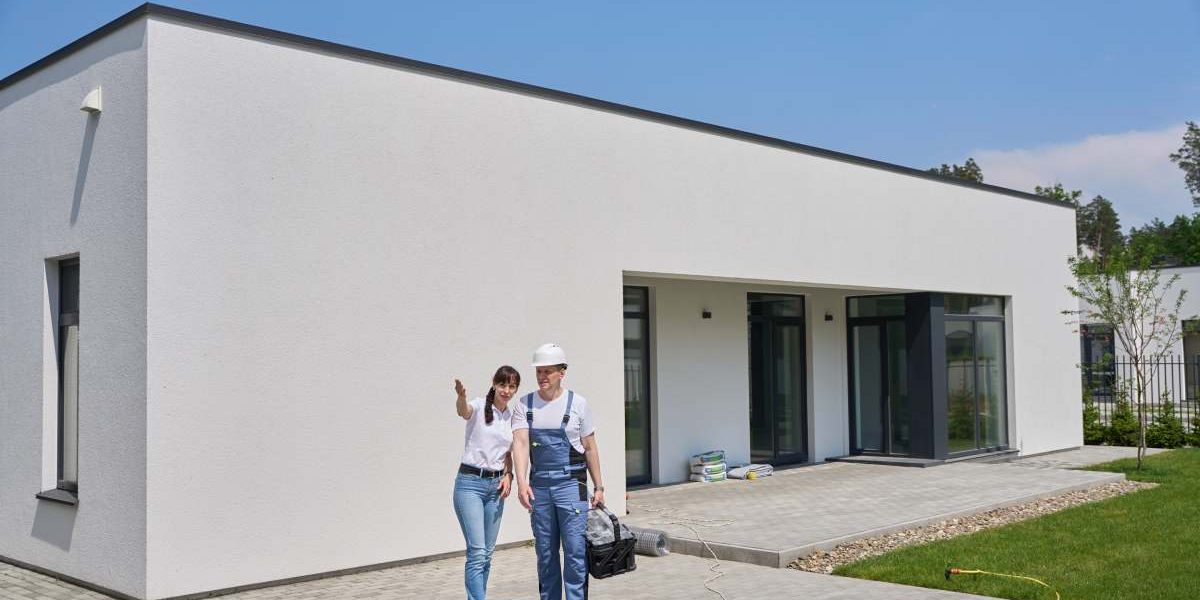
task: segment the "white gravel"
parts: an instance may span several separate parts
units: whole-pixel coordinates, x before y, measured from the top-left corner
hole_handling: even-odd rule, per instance
[[[819,551],[793,561],[788,568],[817,573],[830,573],[838,566],[885,553],[901,548],[946,539],[1049,514],[1080,505],[1155,487],[1158,484],[1129,481],[1122,481],[1017,505],[992,510],[967,517],[956,518],[925,526],[843,544],[826,551]]]

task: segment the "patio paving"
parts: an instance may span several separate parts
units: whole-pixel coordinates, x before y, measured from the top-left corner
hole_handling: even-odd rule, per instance
[[[991,464],[959,463],[925,469],[845,463],[833,463],[778,471],[774,476],[752,482],[691,483],[630,492],[628,523],[664,529],[673,535],[673,551],[700,555],[704,547],[695,539],[698,533],[722,559],[718,571],[724,574],[709,584],[730,600],[758,598],[960,600],[984,597],[776,568],[801,555],[839,543],[1123,479],[1123,475],[1067,470],[1135,455],[1136,448],[1088,447]],[[222,597],[233,600],[462,598],[462,557],[458,557],[240,592]],[[590,594],[592,598],[673,599],[720,598],[704,586],[714,575],[712,559],[673,553],[663,558],[639,557],[637,571],[605,580],[592,580]],[[537,586],[533,550],[528,546],[496,551],[488,596],[502,600],[537,598]],[[91,598],[105,600],[109,597],[16,566],[0,563],[0,600]]]
[[[436,599],[460,599],[465,596],[462,581],[463,558],[459,557],[406,566],[390,568],[242,592],[220,597],[232,600],[255,600]],[[983,600],[983,597],[900,585],[763,567],[739,563],[724,562],[719,566],[722,576],[709,584],[730,600],[805,598],[809,600]],[[705,589],[705,581],[716,574],[709,570],[715,562],[691,556],[671,555],[659,558],[638,556],[638,569],[628,574],[590,582],[589,597],[595,599],[675,600],[720,599],[718,595]],[[495,552],[487,597],[498,600],[535,600],[538,596],[534,552],[529,546]],[[13,600],[86,598],[104,600],[110,597],[0,562],[0,599]]]
[[[778,471],[773,476],[753,481],[732,480],[710,483],[688,483],[630,492],[627,524],[667,531],[672,552],[708,557],[702,539],[721,559],[783,568],[796,558],[846,542],[879,535],[1125,479],[1123,474],[1076,471],[1057,468],[1031,468],[1013,463],[981,464],[966,462],[923,469],[908,467],[847,463],[830,463]]]

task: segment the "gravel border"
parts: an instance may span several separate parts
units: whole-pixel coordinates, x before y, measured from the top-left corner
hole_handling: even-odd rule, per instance
[[[1025,503],[996,509],[970,516],[951,519],[926,526],[854,541],[796,559],[787,568],[817,573],[830,574],[836,567],[905,547],[933,542],[1046,515],[1079,505],[1156,487],[1155,483],[1138,482],[1126,480]]]

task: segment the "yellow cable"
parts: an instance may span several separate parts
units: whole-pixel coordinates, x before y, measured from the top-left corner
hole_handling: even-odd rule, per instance
[[[981,570],[970,570],[955,568],[947,569],[947,580],[951,574],[983,574],[1031,581],[1049,589],[1054,592],[1057,600],[1062,600],[1059,592],[1049,585],[1042,581],[1035,578],[1021,575],[999,573]]]

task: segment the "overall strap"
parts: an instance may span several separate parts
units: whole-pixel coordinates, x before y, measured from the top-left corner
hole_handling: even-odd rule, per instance
[[[560,428],[565,430],[570,418],[573,401],[574,392],[572,390],[568,390],[567,404]]]
[[[532,404],[533,400],[533,393],[530,393],[523,398],[527,408],[526,415],[527,426],[532,430],[533,416],[533,408]]]

